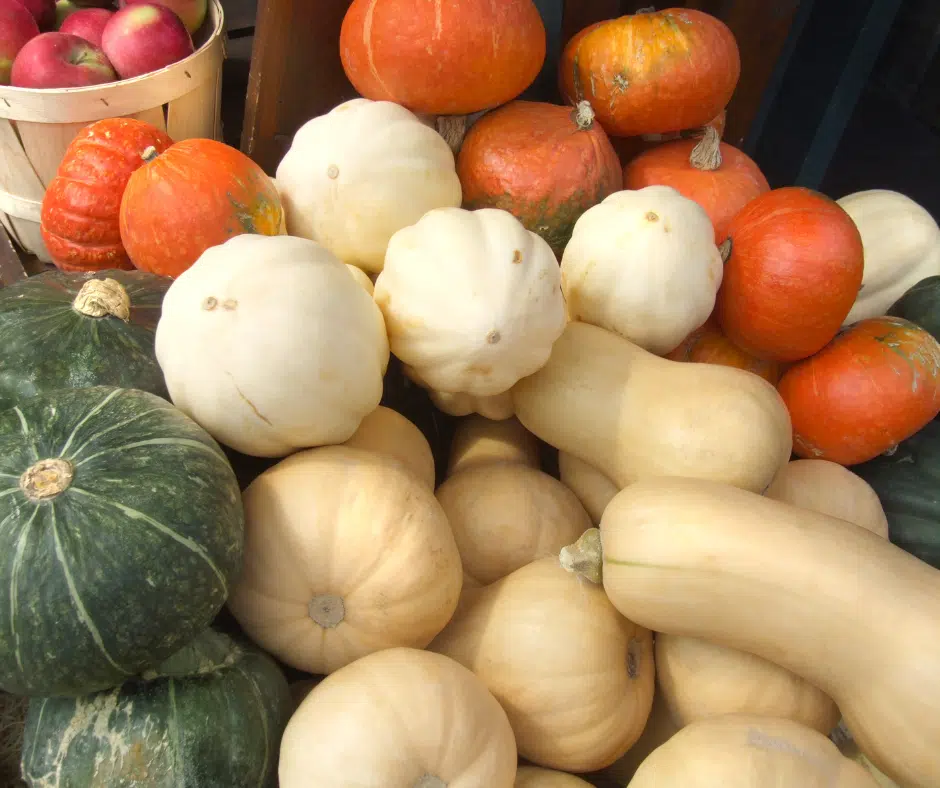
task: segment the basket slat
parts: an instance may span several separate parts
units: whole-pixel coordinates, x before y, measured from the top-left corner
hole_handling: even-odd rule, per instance
[[[10,121],[0,118],[0,209],[8,215],[8,222],[4,223],[14,240],[21,246],[47,259],[48,254],[39,231],[39,214],[35,206],[40,205],[44,192],[43,184],[29,160]]]
[[[55,176],[60,162],[69,145],[79,131],[89,124],[85,122],[64,124],[54,124],[19,121],[16,125],[23,149],[45,188]]]
[[[211,116],[204,109],[208,106],[215,106],[215,79],[211,78],[202,82],[193,90],[169,103],[167,114],[167,132],[172,139],[177,140],[192,138],[214,138],[218,114],[214,112]]]
[[[158,106],[136,113],[130,117],[146,122],[165,132],[167,131],[166,114],[162,106]]]

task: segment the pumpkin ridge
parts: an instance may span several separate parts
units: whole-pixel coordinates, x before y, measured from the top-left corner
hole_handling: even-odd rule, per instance
[[[159,412],[161,408],[156,408],[144,411],[125,420],[112,425],[96,433],[85,441],[77,448],[72,451],[70,455],[72,460],[76,460],[80,453],[90,444],[98,440],[106,434],[114,430],[128,425],[148,415]]]
[[[270,750],[269,729],[267,716],[261,713],[261,729],[264,742],[264,753],[262,765],[259,771],[260,785],[263,788],[264,779],[268,769],[268,763],[271,755]],[[264,708],[264,699],[259,687],[255,681],[243,668],[240,664],[235,664],[234,669],[241,674],[248,684],[254,697],[258,704],[259,708]]]

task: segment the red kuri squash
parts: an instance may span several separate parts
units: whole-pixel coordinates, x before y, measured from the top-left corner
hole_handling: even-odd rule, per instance
[[[531,231],[543,237],[560,258],[574,225],[583,212],[622,187],[622,175],[618,159],[605,132],[594,120],[594,112],[586,101],[574,109],[541,102],[515,101],[484,116],[472,128],[464,140],[457,162],[457,171],[463,191],[464,208],[499,208],[509,211]]]
[[[93,123],[80,130],[67,149],[55,176],[47,187],[42,204],[40,232],[53,263],[61,270],[73,272],[113,269],[134,269],[120,238],[119,214],[122,195],[133,172],[146,162],[142,155],[150,148],[160,154],[174,143],[169,136],[151,124],[132,118],[110,118]]]
[[[596,23],[579,32],[566,45],[559,63],[561,92],[569,102],[590,101],[602,126],[610,135],[629,136],[671,132],[703,126],[718,115],[732,96],[740,74],[740,56],[734,36],[724,22],[696,9],[673,8],[656,12],[642,12]]]
[[[235,236],[248,233],[272,236],[280,234],[283,212],[275,184],[254,161],[234,148],[210,139],[189,139],[174,144],[162,153],[152,150],[145,156],[147,163],[135,172],[128,182],[120,208],[120,234],[130,259],[137,268],[166,276],[176,277],[191,266],[207,248],[218,245]]]
[[[736,346],[722,333],[713,314],[705,324],[693,332],[674,350],[665,356],[669,360],[698,363],[707,363],[743,369],[758,375],[774,385],[780,380],[781,368],[778,363],[759,359],[747,353]]]
[[[518,97],[535,79],[542,67],[546,52],[546,35],[542,19],[532,0],[437,0],[417,3],[412,0],[353,0],[344,18],[340,35],[340,54],[347,77],[364,98],[397,102],[415,112],[439,115],[464,115],[495,107]]]
[[[611,142],[620,159],[622,166],[626,166],[636,157],[646,151],[655,148],[664,143],[682,139],[700,139],[703,133],[703,126],[676,132],[658,133],[627,137],[610,137]],[[717,132],[719,140],[723,137],[726,125],[726,112],[724,108],[715,118],[707,123],[705,127],[711,127]]]
[[[848,327],[820,352],[788,369],[779,382],[778,389],[790,412],[794,432],[793,449],[799,457],[829,460],[844,465],[853,465],[867,461],[891,449],[923,428],[940,412],[940,345],[929,332],[910,322],[897,317],[879,317],[861,321]]]
[[[750,157],[735,147],[721,141],[718,132],[710,126],[705,126],[705,136],[699,141],[679,140],[659,145],[641,154],[625,167],[623,174],[624,188],[636,190],[652,185],[665,185],[674,188],[684,196],[698,203],[706,211],[714,226],[716,243],[721,244],[727,237],[729,225],[736,214],[749,202],[769,190],[769,184],[757,165]]]
[[[789,362],[807,358],[823,348],[836,335],[853,304],[863,280],[863,249],[860,233],[851,218],[836,202],[814,191],[799,187],[786,187],[767,192],[748,203],[731,221],[724,251],[729,253],[715,311],[724,334],[737,346],[762,359]]]

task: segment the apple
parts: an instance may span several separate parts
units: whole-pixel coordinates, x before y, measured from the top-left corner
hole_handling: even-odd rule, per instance
[[[39,35],[38,25],[30,12],[17,0],[0,0],[0,84],[9,86],[13,62],[19,52],[26,43]]]
[[[80,7],[71,0],[57,0],[55,7],[56,17],[56,21],[55,26],[57,31],[60,29],[63,22],[73,13],[79,10]]]
[[[48,31],[54,29],[56,18],[56,0],[19,0],[33,16],[36,21],[40,31]]]
[[[12,63],[11,84],[16,87],[44,89],[82,87],[115,81],[118,76],[102,50],[89,42],[77,36],[59,32],[47,32],[34,37],[24,45]]]
[[[208,0],[119,0],[119,8],[134,4],[149,2],[155,4],[166,6],[180,17],[191,36],[200,28],[206,17],[208,9]]]
[[[62,24],[60,32],[78,36],[100,48],[102,43],[102,33],[107,23],[115,13],[103,8],[85,8],[74,11]]]
[[[165,6],[153,4],[136,3],[116,11],[103,30],[101,47],[121,78],[125,79],[159,70],[188,56],[194,52],[194,46],[184,24],[174,12]]]

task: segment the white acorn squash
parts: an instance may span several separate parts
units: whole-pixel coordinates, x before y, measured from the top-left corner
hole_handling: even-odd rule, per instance
[[[940,273],[940,228],[934,218],[915,201],[898,192],[877,189],[858,192],[840,198],[837,202],[851,216],[861,234],[864,251],[864,269],[862,287],[844,324],[848,325],[861,320],[883,315],[899,297],[920,280]]]
[[[723,273],[722,257],[714,242],[714,230],[706,212],[697,204],[669,186],[651,186],[638,190],[617,191],[584,213],[577,221],[561,262],[562,284],[570,318],[610,330],[651,352],[661,356],[675,349],[689,333],[703,324],[712,312]]]
[[[330,112],[308,121],[295,133],[290,148],[276,169],[276,183],[285,209],[288,233],[321,242],[345,262],[373,272],[381,271],[388,241],[396,231],[412,224],[432,208],[461,205],[462,195],[453,153],[445,140],[408,110],[394,103],[357,98],[339,105]]]
[[[165,296],[155,338],[155,351],[174,405],[192,418],[220,442],[250,456],[282,457],[298,449],[343,442],[353,435],[363,418],[379,405],[390,352],[382,316],[367,292],[331,252],[313,241],[297,237],[244,234],[206,250],[198,260],[172,283]]]
[[[537,371],[548,359],[553,344],[563,331],[566,320],[557,259],[544,239],[526,229],[511,213],[498,209],[465,210],[456,208],[443,208],[427,212],[417,223],[396,233],[389,243],[384,268],[375,281],[374,299],[384,315],[393,353],[407,366],[409,375],[422,386],[442,393],[465,393],[481,398],[506,393],[518,380]]]

